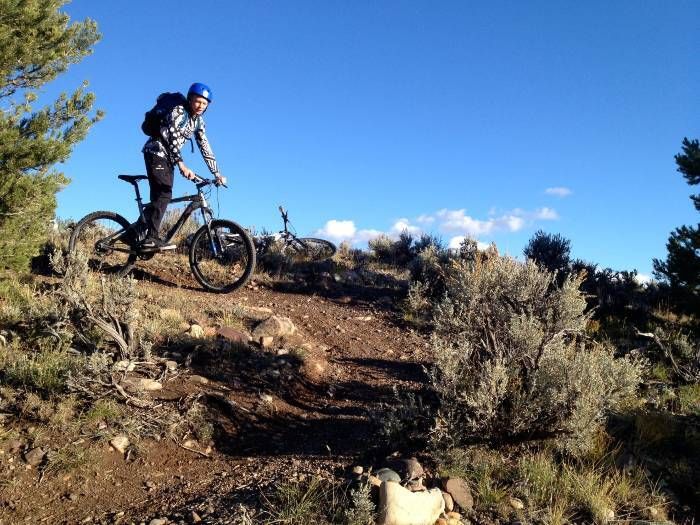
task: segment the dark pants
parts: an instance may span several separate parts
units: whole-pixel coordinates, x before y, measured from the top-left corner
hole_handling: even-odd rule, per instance
[[[167,160],[153,154],[148,153],[144,153],[145,162],[150,188],[150,204],[145,211],[147,228],[149,236],[157,238],[160,226],[168,204],[172,197],[172,191],[174,175],[173,172],[173,167]]]

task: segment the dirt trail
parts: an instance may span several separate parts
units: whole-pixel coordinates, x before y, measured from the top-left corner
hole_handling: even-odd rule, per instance
[[[159,396],[166,402],[182,402],[190,396],[205,400],[215,430],[209,458],[183,448],[168,440],[141,443],[136,460],[126,461],[103,441],[88,444],[93,451],[90,464],[78,473],[61,476],[46,476],[39,483],[37,470],[24,470],[14,478],[13,486],[0,487],[0,525],[29,521],[33,523],[137,523],[164,515],[175,523],[195,509],[206,523],[234,523],[238,503],[248,501],[272,481],[303,479],[311,475],[338,476],[377,445],[376,428],[369,417],[384,403],[394,403],[393,388],[420,392],[425,386],[424,366],[427,358],[425,337],[404,325],[394,305],[397,298],[391,290],[352,288],[335,285],[331,278],[324,286],[258,285],[225,296],[202,292],[182,273],[149,273],[137,273],[142,295],[160,299],[186,291],[193,317],[201,319],[211,309],[241,305],[270,308],[274,314],[289,317],[298,328],[302,352],[290,353],[239,347],[216,356],[210,351],[194,356],[185,372],[166,383]],[[191,373],[210,379],[205,385],[191,380]],[[3,468],[8,468],[9,451],[1,457]],[[13,458],[18,470],[26,468],[18,457]]]

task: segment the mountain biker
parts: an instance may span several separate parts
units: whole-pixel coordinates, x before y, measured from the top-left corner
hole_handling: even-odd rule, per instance
[[[167,206],[172,197],[172,190],[174,179],[173,169],[177,166],[182,176],[193,181],[197,175],[184,164],[180,151],[185,141],[194,137],[205,163],[215,178],[218,185],[226,182],[219,172],[215,158],[206,136],[203,115],[212,100],[212,91],[207,85],[198,82],[192,84],[188,90],[186,103],[176,106],[161,119],[159,135],[149,138],[142,150],[144,156],[150,189],[150,205],[146,212],[147,237],[140,245],[141,249],[150,250],[158,250],[175,249],[175,244],[167,244],[159,238],[158,232]]]

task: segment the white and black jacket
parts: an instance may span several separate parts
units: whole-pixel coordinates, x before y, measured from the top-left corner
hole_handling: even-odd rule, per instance
[[[183,160],[180,151],[186,140],[194,138],[205,162],[211,173],[215,176],[219,174],[215,157],[205,133],[205,124],[202,116],[191,116],[182,104],[174,107],[170,113],[166,115],[161,124],[159,137],[150,137],[142,149],[142,153],[150,153],[165,159],[174,165]]]

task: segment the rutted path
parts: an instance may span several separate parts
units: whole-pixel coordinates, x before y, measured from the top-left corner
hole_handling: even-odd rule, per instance
[[[101,441],[90,445],[96,451],[83,474],[58,477],[47,476],[39,485],[36,472],[26,471],[3,497],[5,504],[0,510],[0,524],[16,523],[31,515],[37,523],[77,523],[91,517],[92,523],[138,522],[150,517],[167,516],[172,520],[196,509],[204,523],[235,523],[242,510],[235,509],[273,481],[302,479],[311,475],[338,476],[357,458],[378,444],[370,416],[384,403],[394,403],[393,389],[420,391],[424,386],[423,366],[427,361],[427,339],[404,325],[394,297],[374,291],[362,296],[362,291],[338,288],[315,293],[300,291],[276,291],[264,286],[249,287],[232,295],[213,295],[193,289],[186,290],[163,282],[140,281],[141,293],[161,304],[170,296],[187,299],[192,317],[211,324],[206,312],[241,305],[269,308],[274,314],[289,317],[298,329],[298,342],[293,348],[235,349],[217,356],[211,348],[192,359],[189,370],[165,385],[160,397],[183,400],[196,396],[205,401],[215,428],[212,449],[205,454],[190,451],[168,440],[140,443],[137,459],[128,462]],[[191,374],[207,377],[209,382],[182,381]]]

